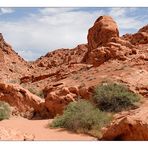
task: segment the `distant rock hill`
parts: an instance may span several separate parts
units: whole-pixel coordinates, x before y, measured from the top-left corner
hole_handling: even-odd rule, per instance
[[[10,45],[6,43],[4,39],[2,34],[0,32],[0,75],[1,73],[0,81],[10,81],[16,79],[17,79],[22,76],[22,74],[27,72],[28,70],[29,72],[29,64],[14,51]]]

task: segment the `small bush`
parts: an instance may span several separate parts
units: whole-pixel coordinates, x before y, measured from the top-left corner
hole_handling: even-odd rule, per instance
[[[39,91],[35,94],[41,98],[44,98],[44,95],[43,91]]]
[[[44,96],[43,91],[38,91],[34,88],[29,88],[28,90],[32,93],[40,97],[40,98],[44,98]]]
[[[72,131],[83,133],[87,133],[92,134],[99,132],[99,129],[107,124],[111,119],[111,117],[107,114],[102,112],[98,109],[94,107],[91,103],[85,100],[78,100],[80,101],[70,103],[64,111],[63,115],[59,116],[58,116],[55,118],[50,126],[55,128],[59,127],[66,128]],[[94,132],[95,131],[97,132]]]
[[[7,81],[10,83],[16,84],[20,84],[20,80],[14,79]]]
[[[125,86],[120,84],[112,83],[105,83],[98,86],[97,86],[94,92],[94,96],[93,97],[98,106],[100,110],[105,111],[115,112],[119,112],[123,110],[129,109],[133,107],[135,107],[135,102],[139,101],[139,96],[136,94],[132,92]]]
[[[9,104],[5,102],[1,101],[0,102],[0,120],[7,119],[9,119],[11,111],[10,108]]]
[[[28,89],[31,93],[36,94],[37,93],[36,89],[31,87],[32,88],[28,88]]]

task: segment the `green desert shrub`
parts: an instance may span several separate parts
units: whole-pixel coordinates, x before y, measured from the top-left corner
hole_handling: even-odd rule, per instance
[[[43,91],[39,91],[35,94],[41,98],[44,98],[44,95]]]
[[[20,80],[16,79],[13,79],[8,81],[10,83],[16,84],[20,84]]]
[[[28,89],[30,92],[36,95],[41,98],[45,98],[44,97],[43,91],[36,90],[36,89],[31,87],[31,88]]]
[[[1,101],[0,102],[0,120],[7,119],[9,119],[11,111],[10,108],[9,104],[5,102]]]
[[[59,116],[56,117],[53,121],[50,126],[54,128],[56,128],[60,127],[68,129],[75,132],[94,134],[94,133],[97,135],[96,133],[99,132],[99,129],[107,124],[111,120],[111,116],[106,113],[100,111],[98,108],[94,107],[94,105],[89,102],[85,100],[78,100],[80,101],[70,103],[64,111],[63,115]],[[94,132],[95,131],[97,132]]]
[[[111,83],[102,83],[101,85],[97,86],[94,92],[94,93],[93,97],[96,103],[100,110],[104,111],[115,112],[119,112],[123,110],[130,109],[133,107],[135,107],[135,103],[139,101],[139,96],[136,94],[132,92],[125,86],[121,84]]]
[[[31,87],[27,89],[32,93],[35,94],[37,93],[37,90],[35,88]]]

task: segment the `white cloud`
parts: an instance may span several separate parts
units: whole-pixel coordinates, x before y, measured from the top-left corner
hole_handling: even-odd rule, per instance
[[[59,14],[63,13],[77,10],[80,8],[59,8],[61,9],[57,8],[42,8],[39,10],[41,14],[46,15],[53,15],[58,14],[61,13]]]
[[[119,17],[124,16],[126,12],[126,8],[111,8],[110,12],[108,13],[112,16],[115,17]]]
[[[139,8],[111,8],[108,14],[109,15],[113,17],[117,23],[120,31],[120,35],[122,35],[126,33],[125,31],[135,30],[139,29],[141,26],[142,28],[143,22],[140,21],[142,20],[139,20],[137,16],[130,16],[130,14],[132,14]],[[131,32],[126,32],[129,33]]]
[[[13,13],[14,11],[14,9],[12,8],[0,8],[0,15],[9,13]]]

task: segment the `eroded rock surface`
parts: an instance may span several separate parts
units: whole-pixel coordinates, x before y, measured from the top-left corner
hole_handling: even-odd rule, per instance
[[[109,42],[109,40],[113,37],[119,37],[119,32],[118,27],[116,23],[112,18],[113,17],[107,16],[100,16],[95,22],[92,28],[89,29],[88,34],[88,46],[89,50],[91,50],[103,45],[104,45]]]
[[[101,16],[95,22],[93,27],[89,29],[88,36],[88,52],[86,58],[86,62],[95,66],[99,66],[105,62],[111,59],[116,59],[121,60],[123,61],[127,59],[129,54],[130,55],[137,54],[136,49],[137,48],[133,45],[132,41],[126,40],[122,39],[124,38],[119,37],[119,31],[116,22],[111,17],[107,16]],[[140,38],[144,39],[144,35]],[[145,34],[143,32],[139,34]],[[136,42],[139,42],[136,40],[135,38]]]
[[[105,140],[148,140],[148,132],[147,134],[148,128],[148,106],[146,105],[147,106],[143,106],[136,110],[127,112],[121,113],[115,117],[114,121],[111,124],[111,125],[104,129],[103,134],[103,135],[102,139]]]
[[[27,62],[16,53],[12,48],[4,39],[2,33],[0,33],[0,80],[2,80],[6,82],[16,82],[18,81],[20,76],[21,76],[25,73],[29,73],[31,69],[30,66],[31,65]]]
[[[71,102],[77,101],[77,100],[81,98],[81,99],[85,99],[89,100],[92,96],[91,97],[92,93],[91,94],[92,90],[93,89],[84,86],[84,87],[79,86],[75,86],[71,87],[61,86],[63,87],[56,88],[52,87],[46,88],[46,92],[44,89],[44,93],[46,94],[45,101],[45,106],[49,112],[50,112],[53,117],[57,115],[58,114],[62,114],[66,106]]]
[[[44,101],[43,100],[35,95],[34,95],[27,90],[23,88],[19,85],[15,84],[12,84],[0,83],[0,100],[9,103],[9,104],[12,108],[12,114],[15,115],[20,115],[24,117],[30,118],[32,117],[34,112],[39,112],[40,108],[40,104]]]

